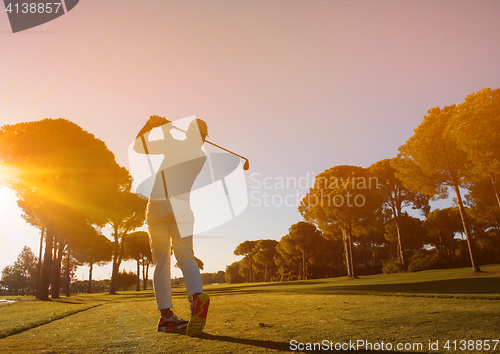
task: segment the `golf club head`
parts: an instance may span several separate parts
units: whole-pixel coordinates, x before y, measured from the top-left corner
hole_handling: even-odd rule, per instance
[[[249,161],[247,160],[246,159],[243,167],[244,170],[248,170],[249,168]]]

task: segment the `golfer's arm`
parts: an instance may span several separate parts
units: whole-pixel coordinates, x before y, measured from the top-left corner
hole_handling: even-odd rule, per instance
[[[148,154],[152,155],[165,154],[165,150],[164,145],[162,148],[162,140],[156,140],[150,141],[149,139],[150,131],[143,134],[144,140],[142,139],[141,134],[138,135],[134,143],[133,150],[137,153],[142,154],[146,154],[144,147],[144,141],[147,146]],[[164,133],[164,140],[173,139],[170,133]]]

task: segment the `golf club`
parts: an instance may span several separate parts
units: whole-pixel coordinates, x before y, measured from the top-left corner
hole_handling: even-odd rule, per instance
[[[162,169],[161,171],[162,179],[164,187],[165,195],[167,201],[169,201],[169,199],[164,171]],[[148,151],[146,142],[143,134],[141,134],[141,138],[146,155],[149,155],[149,151]],[[151,161],[148,157],[148,163],[152,174],[154,177],[155,172]]]
[[[229,150],[214,143],[207,140],[204,141],[216,147],[234,155],[246,161],[245,162],[243,168],[244,170],[248,170],[249,168],[249,160],[246,158]],[[180,132],[186,133],[186,131],[177,127],[172,124],[172,127],[177,130],[182,131]],[[163,117],[159,117],[170,123],[173,123],[165,119],[164,117]]]

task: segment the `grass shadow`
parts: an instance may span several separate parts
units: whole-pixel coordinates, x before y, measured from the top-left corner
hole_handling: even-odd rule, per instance
[[[489,278],[463,278],[459,279],[453,279],[439,280],[415,283],[383,284],[375,284],[345,285],[333,287],[324,286],[315,288],[314,291],[327,292],[346,291],[351,292],[384,293],[407,294],[438,294],[463,295],[467,294],[480,295],[500,295],[500,281],[493,281]]]
[[[279,350],[285,352],[297,352],[297,350],[292,350],[290,342],[283,342],[275,341],[243,338],[221,335],[215,335],[207,333],[203,333],[197,338],[208,340],[252,346],[254,347],[272,350]],[[342,353],[353,352],[348,350],[311,350],[301,349],[300,353],[326,353],[330,352],[335,353]],[[396,351],[384,351],[358,350],[355,352],[362,353],[401,353]],[[184,335],[186,334],[186,329],[170,332],[171,334]],[[417,351],[412,353],[418,353]]]
[[[483,276],[463,277],[448,279],[431,280],[416,282],[386,283],[374,284],[358,283],[358,281],[352,281],[339,283],[330,279],[326,279],[310,281],[301,281],[249,284],[239,284],[232,286],[227,286],[220,288],[213,287],[206,290],[211,295],[228,295],[243,294],[266,293],[304,293],[358,295],[390,295],[399,296],[403,295],[414,296],[434,296],[465,297],[491,299],[500,299],[500,282],[493,279],[499,277],[494,274]]]
[[[16,327],[0,332],[0,339],[29,330],[33,328],[41,326],[64,318],[82,312],[101,306],[103,304],[94,304],[92,305],[88,305],[81,308],[70,310],[56,314],[57,313],[53,313],[47,318],[43,318],[26,323],[24,323]]]

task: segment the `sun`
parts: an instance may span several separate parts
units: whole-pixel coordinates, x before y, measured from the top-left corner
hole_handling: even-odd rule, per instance
[[[3,167],[4,166],[0,165],[0,188],[2,188],[2,187],[6,181],[6,177],[4,173]]]
[[[12,170],[8,165],[0,161],[0,188],[4,187],[6,184],[11,179],[13,175]]]
[[[1,189],[5,182],[6,183],[8,178],[7,175],[7,171],[4,165],[2,164],[0,164],[0,187]]]

